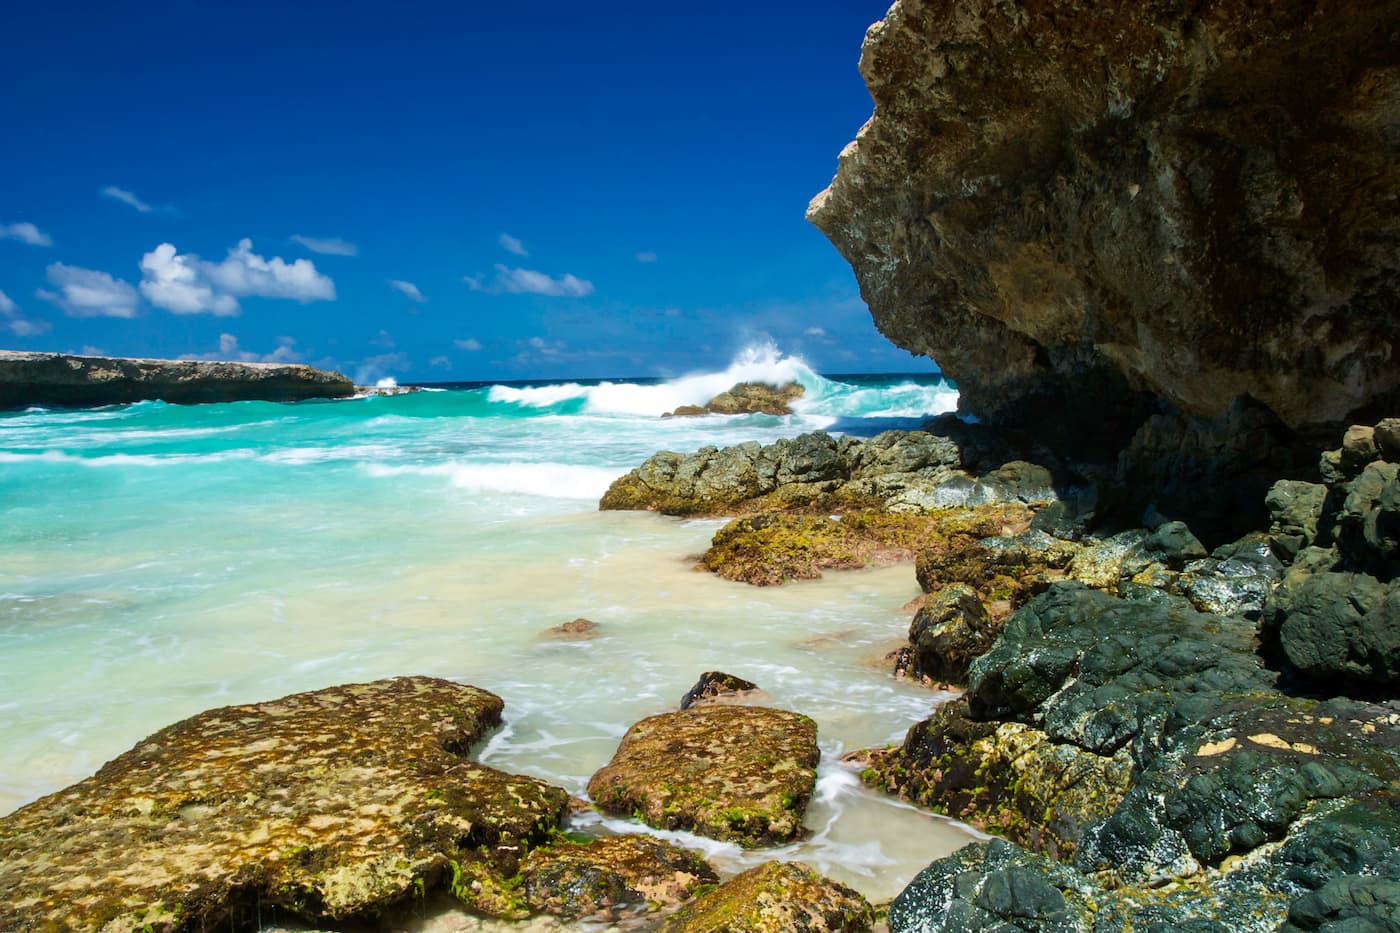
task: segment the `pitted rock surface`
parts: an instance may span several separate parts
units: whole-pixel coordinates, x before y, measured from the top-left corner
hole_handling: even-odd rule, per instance
[[[532,778],[504,774],[461,757],[500,719],[503,701],[486,691],[430,677],[405,677],[291,695],[276,701],[211,710],[161,730],[84,780],[0,819],[0,929],[15,931],[190,929],[251,923],[257,909],[282,909],[310,920],[339,920],[373,913],[466,871],[495,875],[497,850],[528,849],[556,828],[568,803],[565,791]]]
[[[815,787],[815,767],[819,757],[815,722],[800,714],[762,707],[702,706],[643,719],[628,731],[610,763],[592,776],[587,789],[594,802],[606,812],[631,815],[658,829],[683,829],[746,846],[781,844],[801,837],[803,812]]]

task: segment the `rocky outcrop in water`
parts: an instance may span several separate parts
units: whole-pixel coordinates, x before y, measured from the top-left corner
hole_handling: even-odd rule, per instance
[[[809,717],[781,710],[741,706],[701,706],[644,719],[629,729],[611,762],[592,776],[587,789],[595,804],[606,812],[633,816],[659,829],[683,829],[748,847],[786,843],[802,836],[802,817],[815,786],[817,758],[816,725]]]
[[[764,383],[739,383],[709,400],[703,405],[683,405],[662,417],[693,417],[711,414],[739,415],[744,414],[767,414],[777,416],[793,414],[790,402],[805,395],[805,387],[795,381],[780,386]]]
[[[859,893],[823,877],[804,865],[790,862],[770,862],[739,875],[717,888],[701,895],[663,922],[656,933],[863,933],[871,929],[875,913]]]
[[[31,407],[88,407],[153,400],[184,404],[257,400],[284,402],[323,398],[344,398],[355,394],[355,385],[344,375],[297,364],[226,362],[108,358],[46,353],[0,351],[0,410]]]
[[[851,262],[878,328],[898,345],[933,358],[958,384],[964,409],[992,423],[1022,426],[1063,445],[1120,449],[1160,402],[1191,416],[1215,417],[1242,394],[1259,401],[1292,432],[1332,431],[1400,400],[1395,344],[1400,330],[1400,212],[1400,133],[1400,2],[1247,4],[1218,0],[1192,6],[1075,0],[1049,8],[975,0],[899,0],[866,37],[860,68],[875,103],[874,115],[843,153],[833,185],[813,199],[808,216]]]
[[[484,690],[416,676],[331,688],[264,703],[212,710],[164,729],[104,766],[96,775],[0,819],[0,928],[9,931],[240,928],[280,910],[314,922],[369,917],[442,884],[473,907],[491,910],[491,894],[515,873],[519,857],[551,837],[569,802],[565,791],[532,778],[506,774],[470,761],[463,756],[501,718],[502,700]]]

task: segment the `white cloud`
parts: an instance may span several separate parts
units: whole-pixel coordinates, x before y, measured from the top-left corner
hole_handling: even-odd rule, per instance
[[[804,331],[804,335],[812,337],[827,337],[827,331],[821,327],[810,327]]]
[[[270,353],[260,354],[242,349],[236,336],[229,333],[220,333],[218,350],[200,354],[183,354],[178,359],[191,360],[252,362],[275,363],[292,363],[301,362],[303,357],[295,348],[296,340],[285,336],[277,338],[278,346]]]
[[[452,369],[452,362],[450,358],[446,356],[434,356],[429,361],[429,367],[435,369]]]
[[[143,256],[140,265],[143,275],[140,290],[152,304],[178,314],[212,313],[217,316],[236,316],[240,310],[238,302],[232,295],[216,293],[213,287],[205,280],[201,269],[202,261],[190,254],[178,255],[173,244],[163,243]]]
[[[115,278],[104,272],[66,265],[54,262],[47,267],[47,275],[50,282],[60,290],[56,293],[41,289],[36,293],[38,297],[56,304],[72,317],[105,317],[132,318],[136,316],[139,299],[136,289],[129,283]]]
[[[100,191],[101,196],[124,203],[141,213],[151,213],[154,207],[138,198],[133,192],[114,186],[108,186]]]
[[[456,348],[470,352],[480,351],[483,345],[475,338],[467,338],[465,339],[457,339],[452,342]]]
[[[29,320],[22,317],[20,307],[2,291],[0,291],[0,318],[7,319],[0,322],[0,329],[6,330],[13,335],[19,337],[27,337],[40,335],[50,330],[51,326],[46,321]]]
[[[162,243],[143,257],[140,264],[143,274],[141,289],[151,303],[177,314],[211,313],[217,316],[236,316],[240,310],[237,298],[249,296],[293,299],[302,303],[335,299],[334,283],[330,278],[319,273],[309,259],[298,259],[288,264],[281,257],[265,258],[253,252],[251,240],[244,238],[220,263],[206,261],[193,254],[178,254],[173,244]]]
[[[495,276],[488,282],[481,277],[463,277],[473,290],[491,293],[530,294],[559,297],[582,297],[594,293],[594,284],[568,273],[556,278],[541,272],[520,268],[511,268],[501,264],[495,264]]]
[[[636,260],[641,263],[655,263],[658,257],[656,253],[651,251],[636,252]]]
[[[427,300],[420,290],[414,283],[402,280],[390,280],[388,284],[393,288],[400,292],[415,302],[421,303]]]
[[[524,257],[529,255],[527,251],[520,240],[503,231],[498,238],[499,245],[507,251],[515,255]]]
[[[391,335],[386,330],[380,329],[377,334],[368,341],[372,345],[386,350],[395,348],[396,344]]]
[[[51,246],[53,242],[51,237],[38,229],[34,224],[26,222],[19,222],[10,224],[0,224],[0,239],[14,239],[31,245],[42,246]]]
[[[357,246],[339,238],[323,238],[309,237],[297,234],[289,238],[294,242],[313,252],[320,254],[347,256],[355,256],[358,252]]]
[[[527,342],[528,346],[542,355],[549,356],[557,355],[565,348],[565,344],[561,341],[546,341],[543,337],[536,336],[530,338]]]

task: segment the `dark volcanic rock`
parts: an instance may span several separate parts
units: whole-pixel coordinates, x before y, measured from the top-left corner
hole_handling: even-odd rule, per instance
[[[699,679],[681,699],[680,710],[685,710],[723,696],[730,696],[757,691],[757,685],[742,678],[722,672],[709,671],[702,674]]]
[[[35,406],[88,407],[156,399],[174,403],[196,403],[259,400],[286,402],[318,398],[342,398],[355,394],[354,384],[343,375],[297,364],[221,362],[108,358],[0,351],[0,409]]]
[[[1391,893],[1400,876],[1400,716],[1393,708],[1343,700],[1318,701],[1281,695],[1254,652],[1253,626],[1240,617],[1200,614],[1166,593],[1149,602],[1126,600],[1065,583],[1038,597],[1007,621],[995,646],[972,664],[966,710],[951,706],[912,729],[900,750],[874,753],[873,776],[918,801],[995,828],[1007,819],[1007,835],[1044,852],[1074,856],[1071,867],[1001,843],[970,847],[924,871],[890,908],[891,931],[1169,929],[1265,931],[1289,922],[1293,929],[1389,929],[1393,921]],[[1026,818],[1037,805],[1045,808],[1038,824]],[[1096,789],[1071,768],[1102,783]]]
[[[871,928],[875,913],[860,894],[815,872],[801,863],[769,862],[739,875],[717,888],[701,895],[663,922],[656,933],[864,933]]]
[[[534,779],[506,774],[464,759],[464,752],[501,719],[502,700],[484,690],[417,676],[335,687],[261,704],[214,709],[162,730],[104,766],[96,775],[0,819],[0,928],[9,931],[240,928],[279,908],[311,921],[366,917],[442,883],[475,908],[483,891],[503,884],[519,854],[544,841],[557,828],[568,801],[566,792]]]
[[[1063,448],[1117,450],[1159,401],[1192,416],[1215,417],[1242,394],[1259,401],[1292,432],[1330,431],[1398,401],[1400,211],[1394,210],[1400,185],[1400,44],[1394,40],[1400,2],[1151,4],[1078,0],[1042,7],[974,0],[900,0],[867,35],[860,66],[875,103],[874,117],[843,152],[833,185],[814,200],[808,214],[852,264],[878,328],[900,346],[930,356],[958,383],[964,409],[991,423],[1018,425]]]
[[[1273,595],[1267,607],[1266,628],[1276,636],[1285,667],[1300,685],[1327,693],[1393,692],[1400,683],[1400,579],[1386,584],[1366,574],[1292,571]]]
[[[746,846],[779,844],[801,837],[803,813],[815,786],[815,767],[819,757],[815,722],[800,714],[759,707],[737,706],[702,706],[643,719],[629,730],[610,763],[593,775],[587,789],[597,806],[607,812],[633,816],[660,829],[683,829]]]
[[[965,683],[969,664],[990,647],[1000,627],[993,625],[976,590],[966,583],[954,582],[942,587],[915,615],[909,629],[912,663],[909,674],[945,683]]]

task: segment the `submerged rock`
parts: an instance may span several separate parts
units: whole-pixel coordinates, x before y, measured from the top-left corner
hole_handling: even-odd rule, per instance
[[[591,640],[599,636],[599,624],[593,621],[582,617],[548,628],[542,633],[542,637],[558,641],[580,641]]]
[[[804,811],[815,787],[815,767],[819,757],[815,723],[806,716],[774,709],[742,706],[703,706],[647,718],[630,728],[610,763],[593,775],[587,789],[597,807],[607,812],[633,816],[658,829],[683,829],[746,846],[781,844],[801,837]]]
[[[157,399],[173,403],[197,403],[259,400],[285,402],[321,398],[346,398],[357,392],[351,380],[341,374],[296,364],[107,358],[63,354],[0,351],[0,410],[33,406],[60,407],[90,407]]]
[[[860,894],[815,872],[807,866],[790,862],[770,862],[740,874],[714,890],[704,893],[662,923],[656,933],[864,933],[872,927],[874,911]]]
[[[283,910],[313,922],[365,917],[445,882],[471,902],[464,878],[500,881],[514,872],[515,859],[555,831],[569,801],[566,792],[536,779],[502,773],[462,757],[499,720],[503,701],[486,691],[424,676],[328,688],[266,703],[211,710],[166,728],[104,766],[96,775],[0,819],[0,930],[193,929],[251,923],[256,913]]]

